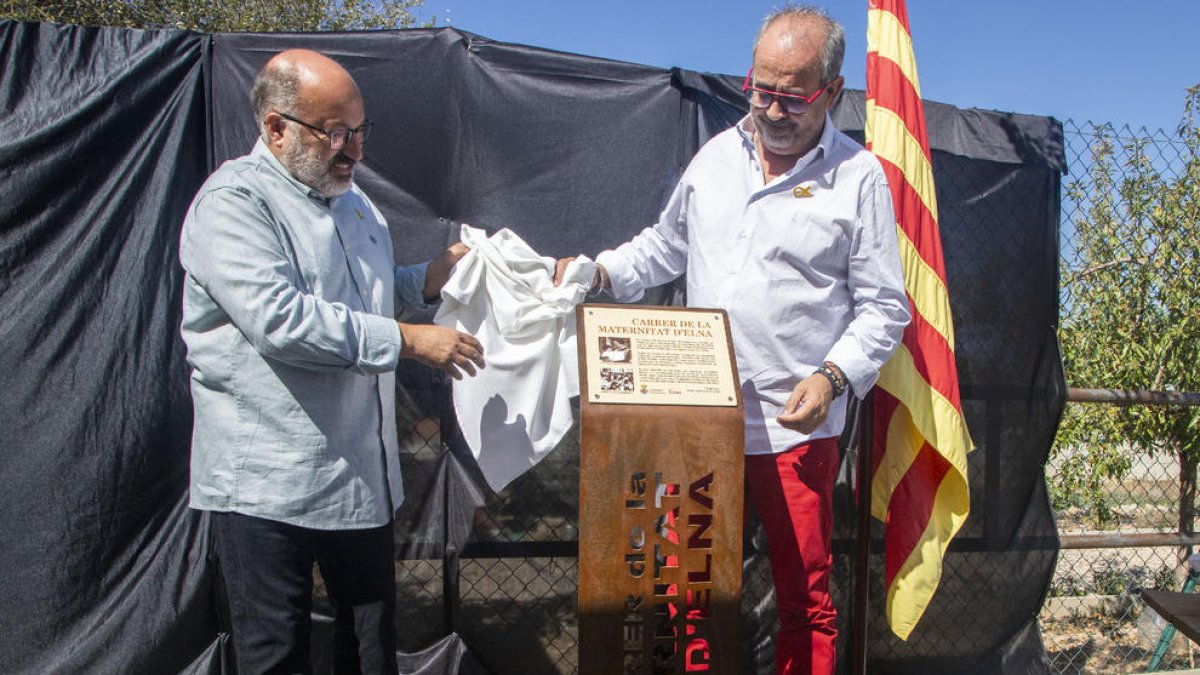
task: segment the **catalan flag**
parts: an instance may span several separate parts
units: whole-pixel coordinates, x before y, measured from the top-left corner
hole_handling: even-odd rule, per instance
[[[927,134],[908,19],[904,0],[869,0],[865,138],[869,149],[878,157],[888,178],[897,218],[898,236],[912,319],[895,354],[883,367],[874,400],[872,515],[885,522],[885,555],[886,613],[893,632],[905,641],[926,609],[938,585],[946,547],[966,519],[970,508],[966,456],[974,448],[962,414],[954,352],[954,338],[938,223],[938,211]]]

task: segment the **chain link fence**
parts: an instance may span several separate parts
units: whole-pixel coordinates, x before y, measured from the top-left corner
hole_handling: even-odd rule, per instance
[[[1146,673],[1166,626],[1140,599],[1141,588],[1180,590],[1186,577],[1186,557],[1192,550],[1179,546],[1136,546],[1150,534],[1179,532],[1180,461],[1172,454],[1149,456],[1128,446],[1098,450],[1105,460],[1121,464],[1120,477],[1104,480],[1085,500],[1070,478],[1099,460],[1097,449],[1058,446],[1052,454],[1046,473],[1062,545],[1049,596],[1039,616],[1044,641],[1054,673]],[[1129,175],[1131,161],[1144,161],[1167,180],[1177,177],[1183,169],[1186,146],[1167,132],[1070,121],[1064,123],[1065,151],[1070,171],[1064,183],[1061,217],[1061,272],[1065,281],[1082,267],[1075,244],[1077,227],[1098,202],[1105,201],[1120,215],[1124,197],[1118,189],[1097,194],[1089,177],[1102,157],[1117,186]],[[1197,660],[1195,645],[1181,635],[1175,635],[1157,671],[1194,668]],[[1069,310],[1070,296],[1063,292],[1064,312]],[[1101,404],[1069,402],[1069,406]]]
[[[465,458],[460,438],[442,438],[457,428],[449,404],[449,385],[439,373],[416,371],[403,373],[408,392],[398,400],[406,499],[397,519],[397,648],[414,653],[450,632],[459,634],[485,672],[516,672],[554,675],[578,672],[578,624],[576,614],[578,576],[577,539],[579,450],[576,433],[568,433],[559,446],[538,464],[497,494],[477,487],[485,484],[472,460]],[[426,378],[427,389],[412,384]],[[416,401],[407,395],[416,389]]]

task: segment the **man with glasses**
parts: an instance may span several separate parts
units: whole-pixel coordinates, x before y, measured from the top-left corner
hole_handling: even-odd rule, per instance
[[[210,512],[215,547],[228,594],[238,672],[308,672],[313,562],[318,563],[336,613],[335,654],[337,672],[395,673],[393,514],[403,498],[394,413],[394,370],[400,358],[414,358],[459,378],[484,366],[482,347],[473,337],[445,327],[396,322],[396,302],[418,307],[434,300],[465,249],[460,243],[427,265],[395,267],[388,227],[379,211],[352,181],[371,129],[357,85],[341,65],[313,51],[293,50],[274,55],[259,73],[250,96],[261,137],[250,154],[225,163],[205,182],[190,207],[181,233],[180,258],[186,272],[182,334],[188,349],[195,417],[192,445],[191,507]]]
[[[843,28],[818,9],[794,6],[771,14],[764,22],[753,48],[753,67],[743,86],[751,112],[740,123],[713,138],[698,152],[677,185],[657,223],[617,249],[599,254],[596,284],[608,287],[617,301],[637,301],[646,288],[664,284],[686,272],[688,305],[728,310],[746,411],[745,474],[751,502],[766,530],[781,626],[775,643],[777,673],[834,673],[836,652],[836,614],[829,596],[833,485],[838,463],[837,438],[845,425],[847,389],[862,398],[878,378],[878,370],[897,347],[909,317],[898,252],[897,231],[885,175],[876,158],[835,128],[827,114],[842,89]]]

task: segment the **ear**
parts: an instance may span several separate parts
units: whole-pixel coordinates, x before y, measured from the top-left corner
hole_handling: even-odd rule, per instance
[[[829,102],[829,107],[831,108],[836,105],[844,85],[844,78],[839,75],[830,82],[827,88],[827,92],[830,96]]]
[[[266,131],[266,136],[269,145],[282,149],[284,142],[285,131],[287,127],[286,120],[276,112],[267,112],[263,120],[263,125]]]

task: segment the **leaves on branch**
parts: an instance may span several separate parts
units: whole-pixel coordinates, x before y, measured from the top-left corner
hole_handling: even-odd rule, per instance
[[[1091,142],[1087,176],[1066,185],[1065,198],[1076,207],[1065,231],[1064,280],[1059,334],[1069,383],[1081,387],[1200,392],[1200,214],[1200,86],[1188,90],[1182,124],[1168,150],[1179,150],[1178,161],[1163,156],[1163,147],[1146,139],[1119,138],[1110,126],[1097,127]],[[1069,404],[1059,431],[1055,452],[1063,456],[1053,490],[1057,502],[1082,501],[1099,525],[1104,516],[1104,482],[1120,479],[1128,469],[1130,452],[1170,453],[1189,458],[1200,457],[1200,409],[1194,407]]]
[[[57,22],[81,25],[135,28],[173,28],[203,32],[304,32],[391,29],[433,26],[432,20],[418,24],[413,12],[424,0],[240,0],[234,3],[227,0],[0,0],[0,17],[23,21]]]

